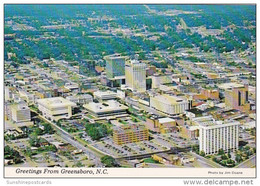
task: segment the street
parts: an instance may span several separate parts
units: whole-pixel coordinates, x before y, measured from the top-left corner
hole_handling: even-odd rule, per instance
[[[256,167],[256,157],[254,154],[254,156],[247,160],[243,162],[234,168],[252,168]]]
[[[83,145],[77,141],[72,138],[74,137],[67,132],[55,124],[51,121],[38,114],[38,116],[49,123],[55,128],[57,132],[63,140],[67,141],[69,143],[75,147],[79,149],[82,149],[83,152],[88,155],[89,158],[94,160],[97,167],[102,167],[102,163],[100,162],[100,158],[101,156],[91,149],[88,148]]]

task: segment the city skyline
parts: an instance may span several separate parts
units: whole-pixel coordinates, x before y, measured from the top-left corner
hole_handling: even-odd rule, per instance
[[[33,4],[24,5],[6,4],[4,8],[4,144],[4,153],[5,167],[51,167],[74,168],[103,168],[116,167],[121,169],[128,168],[169,168],[173,169],[184,168],[198,170],[202,168],[229,168],[233,170],[241,168],[256,169],[256,13],[256,5],[207,5],[149,4],[145,5],[137,4],[115,5],[109,4],[77,5]]]

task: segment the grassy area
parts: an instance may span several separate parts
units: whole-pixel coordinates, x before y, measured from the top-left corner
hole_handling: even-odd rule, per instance
[[[60,87],[64,86],[65,84],[65,82],[63,80],[59,79],[55,79],[54,81],[57,86]]]
[[[88,114],[86,116],[91,119],[95,118],[91,115],[89,114]]]
[[[130,106],[128,109],[128,111],[132,113],[137,112],[137,110]]]
[[[88,143],[84,140],[82,139],[78,136],[74,136],[74,138],[82,144],[86,146],[90,144]]]
[[[129,124],[125,121],[120,119],[118,121],[123,124]]]
[[[30,105],[29,108],[34,111],[37,112],[39,112],[38,106],[37,108],[35,105]]]
[[[100,151],[93,147],[88,143],[84,140],[79,137],[80,136],[75,136],[74,138],[79,142],[84,145],[84,146],[89,148],[90,149],[94,150],[99,156],[103,156],[106,154],[104,154]]]
[[[151,158],[148,158],[144,159],[144,162],[147,163],[159,163],[159,162],[154,160]]]

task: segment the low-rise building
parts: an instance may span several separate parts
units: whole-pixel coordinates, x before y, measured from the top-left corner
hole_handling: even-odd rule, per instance
[[[105,100],[116,99],[117,97],[117,93],[112,91],[97,91],[95,92],[94,93],[94,98],[99,100],[103,100],[101,101]]]
[[[136,125],[132,124],[134,125],[124,125],[119,127],[115,127],[113,130],[113,140],[115,144],[120,145],[128,143],[132,143],[137,142],[149,140],[149,134],[148,130],[145,126],[141,125]]]
[[[19,94],[21,98],[25,100],[28,104],[35,103],[35,95],[31,93],[27,92],[23,90],[19,90]]]
[[[164,134],[167,133],[174,132],[176,125],[176,121],[174,119],[170,118],[161,118],[159,119],[158,120],[158,125],[160,133]]]
[[[160,162],[158,163],[166,164],[170,164],[171,162],[169,158],[170,157],[166,155],[168,154],[154,154],[150,156],[152,157],[151,158],[154,160]]]
[[[30,110],[27,105],[18,103],[11,105],[11,116],[13,121],[17,123],[26,122],[32,121],[31,120],[31,114]]]
[[[48,119],[58,121],[56,120],[70,118],[72,115],[72,107],[75,107],[76,105],[76,104],[62,97],[55,97],[51,98],[46,98],[37,100],[38,105],[38,109],[41,111],[43,116]]]
[[[79,94],[81,95],[67,96],[66,99],[68,100],[75,103],[83,105],[82,104],[90,103],[88,102],[93,102],[93,97],[89,94]]]
[[[203,115],[203,111],[196,108],[192,108],[192,109],[185,111],[186,116],[191,119],[197,117],[199,117]]]
[[[151,75],[152,81],[152,88],[159,88],[160,86],[161,85],[169,83],[172,83],[172,78],[170,73],[166,74],[164,74],[158,75],[160,74],[156,74],[152,76]]]
[[[172,115],[177,114],[183,113],[184,111],[189,109],[190,108],[190,104],[188,100],[183,98],[166,94],[162,94],[164,95],[159,95],[150,97],[150,105],[151,107],[164,113]]]
[[[79,89],[79,85],[75,83],[67,83],[64,85],[64,89],[65,88],[70,91],[77,91]]]
[[[219,99],[219,91],[216,89],[201,89],[201,95],[205,96],[207,100],[208,99]]]
[[[180,130],[181,130],[181,133],[183,137],[190,139],[197,139],[199,136],[199,127],[197,126],[190,126],[186,124],[183,125],[185,126],[182,126]]]
[[[121,104],[115,100],[109,100],[102,103],[97,103],[93,102],[83,105],[83,107],[87,109],[88,112],[92,115],[96,117],[100,117],[113,116],[117,115],[126,114],[126,109],[127,111],[128,107],[122,104]]]

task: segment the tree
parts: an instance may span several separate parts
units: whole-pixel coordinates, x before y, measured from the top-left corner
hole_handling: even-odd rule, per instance
[[[199,146],[197,145],[193,145],[192,147],[192,151],[197,152],[195,153],[199,154]]]
[[[15,156],[13,160],[15,164],[22,163],[23,162],[21,157],[19,156]]]
[[[234,167],[235,165],[235,161],[231,159],[228,159],[226,162],[226,166],[230,167]]]
[[[224,150],[223,149],[219,149],[218,153],[219,155],[223,155],[224,154]]]
[[[132,118],[133,123],[134,122],[135,122],[139,121],[135,118]]]
[[[54,133],[54,129],[52,127],[49,123],[44,123],[46,124],[43,124],[45,132],[49,134],[53,134]]]
[[[6,155],[10,153],[11,151],[10,145],[9,147],[8,145],[4,147],[4,155]]]
[[[39,147],[40,145],[39,146],[40,140],[41,139],[36,136],[38,135],[31,135],[30,139],[29,140],[29,144],[34,147]]]
[[[97,124],[87,124],[85,125],[85,129],[87,133],[92,139],[93,140],[98,140],[103,137],[107,136],[110,132],[108,129],[108,128],[105,124],[101,124],[95,123]]]
[[[13,160],[15,164],[23,162],[22,159],[22,158],[18,151],[17,151],[13,149],[9,146],[5,146],[4,149],[4,158],[7,159],[13,159]]]
[[[101,137],[100,133],[98,129],[94,127],[90,128],[88,131],[88,135],[92,137],[91,138],[94,140],[97,140],[101,138]]]
[[[36,128],[34,132],[35,132],[36,135],[42,135],[43,133],[43,132],[40,128]]]
[[[57,152],[57,149],[55,145],[50,145],[46,147],[48,148],[48,150],[53,152]]]
[[[146,59],[145,54],[144,52],[140,52],[138,58],[138,60],[145,60]]]
[[[13,56],[11,56],[11,61],[16,62],[17,62],[17,57]]]
[[[30,147],[26,147],[26,150],[24,150],[24,153],[31,158],[32,158],[33,153],[32,152],[31,148]]]
[[[200,150],[200,155],[204,157],[205,156],[205,152],[202,150],[201,152]]]
[[[239,163],[242,161],[242,158],[240,154],[236,154],[235,160]]]
[[[164,74],[166,71],[167,70],[163,69],[160,71]]]
[[[106,155],[102,157],[101,158],[101,164],[102,162],[105,166],[106,167],[118,167],[119,166],[115,159],[113,157]]]
[[[46,63],[43,63],[43,67],[47,67],[46,68],[50,66]]]
[[[253,154],[252,151],[253,150],[249,150],[247,151],[246,152],[247,156],[251,156]]]
[[[78,167],[83,167],[84,165],[79,161],[78,161],[75,166]]]
[[[18,68],[19,66],[19,64],[14,62],[11,62],[10,66],[11,64],[14,68]]]
[[[223,160],[227,160],[229,158],[224,154],[222,155],[221,156],[222,161]]]

